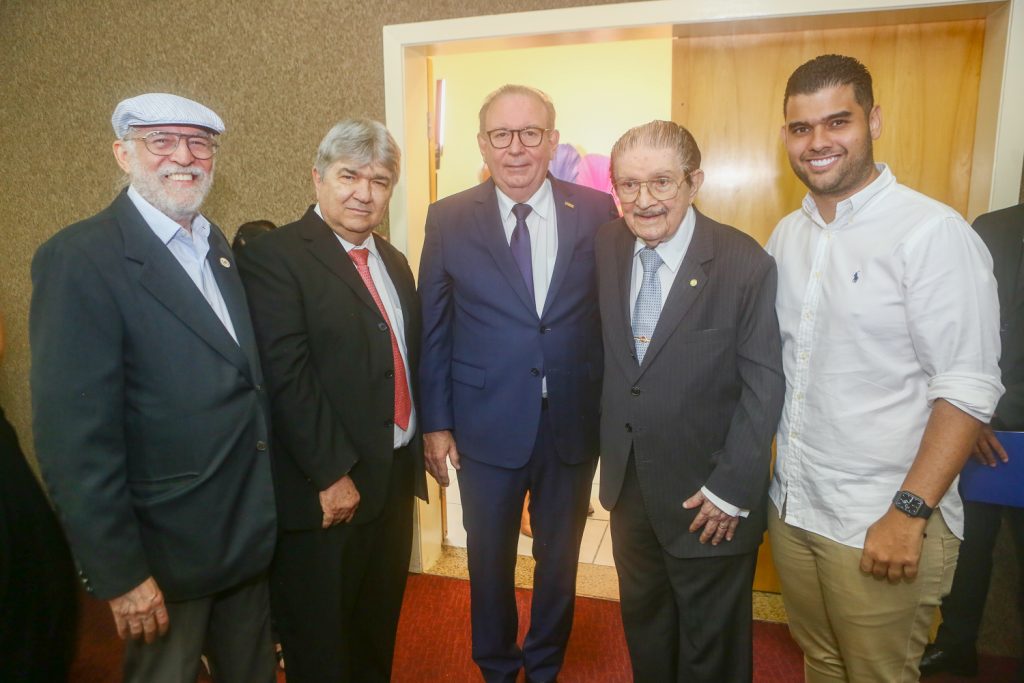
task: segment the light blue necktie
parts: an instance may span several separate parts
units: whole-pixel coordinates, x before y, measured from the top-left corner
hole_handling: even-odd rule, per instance
[[[646,247],[638,253],[644,270],[642,283],[635,304],[632,319],[632,327],[638,363],[642,363],[656,327],[662,306],[661,285],[657,272],[663,262],[658,253],[650,247]]]

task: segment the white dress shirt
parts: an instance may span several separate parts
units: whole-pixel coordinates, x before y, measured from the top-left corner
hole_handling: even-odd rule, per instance
[[[655,249],[663,263],[657,272],[660,282],[661,295],[660,308],[664,306],[693,236],[696,221],[694,210],[690,206],[684,216],[676,233],[669,239],[658,244]],[[638,254],[648,245],[637,237],[634,244],[630,292],[630,314],[632,318],[645,271]],[[717,507],[728,515],[744,517],[749,516],[749,510],[742,509],[720,498],[703,486],[700,491]],[[686,492],[687,497],[692,494]]]
[[[838,204],[835,219],[826,224],[809,194],[801,208],[781,220],[766,247],[779,265],[777,308],[783,343],[783,363],[787,383],[785,405],[777,436],[777,458],[769,494],[786,523],[862,549],[867,528],[885,513],[917,455],[933,401],[943,399],[987,424],[1003,391],[998,364],[1000,348],[998,302],[991,256],[978,236],[955,210],[899,184],[886,166],[879,163],[880,176],[861,191]],[[962,539],[963,511],[956,480],[938,504],[951,531]]]
[[[411,384],[411,372],[408,360],[408,353],[404,328],[404,318],[398,293],[381,259],[375,243],[375,236],[371,234],[362,245],[352,244],[335,233],[336,237],[347,253],[353,249],[366,249],[370,255],[367,260],[371,278],[383,304],[397,341],[405,372],[409,395],[413,396]],[[408,428],[404,430],[396,423],[394,427],[394,449],[407,446],[416,430],[416,414],[415,405],[412,401]],[[314,209],[318,216],[323,217],[318,203]]]
[[[187,231],[179,224],[148,202],[133,186],[129,186],[127,196],[139,211],[147,225],[168,249],[200,291],[233,339],[238,343],[237,336],[226,305],[207,258],[211,228],[210,222],[198,212],[191,222],[191,231]]]
[[[530,238],[531,258],[536,310],[538,317],[542,315],[557,256],[558,244],[557,221],[550,179],[545,179],[539,189],[524,203],[530,205],[532,210],[526,219],[527,226]],[[512,209],[517,203],[495,186],[499,210],[507,242],[511,245],[511,237],[517,221]],[[542,396],[547,396],[546,375],[542,380]]]

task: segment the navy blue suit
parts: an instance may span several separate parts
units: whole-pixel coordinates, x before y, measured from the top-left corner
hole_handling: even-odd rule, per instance
[[[571,626],[576,565],[598,446],[598,422],[602,358],[594,243],[597,227],[618,215],[610,195],[551,178],[558,235],[558,251],[545,304],[540,316],[512,255],[502,222],[492,180],[433,204],[428,211],[419,282],[423,313],[423,346],[420,369],[422,431],[452,430],[462,462],[459,478],[467,533],[472,596],[474,657],[488,681],[514,680],[520,665],[531,679],[553,679],[559,670]],[[516,615],[513,580],[520,510],[526,489],[530,490],[536,566],[532,624],[521,654],[516,644]],[[547,378],[547,399],[542,401],[542,378]]]

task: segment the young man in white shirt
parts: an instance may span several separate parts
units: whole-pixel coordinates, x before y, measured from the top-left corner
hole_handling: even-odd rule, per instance
[[[882,110],[874,104],[870,72],[854,58],[826,54],[799,67],[787,82],[781,136],[794,171],[809,190],[801,208],[781,220],[767,246],[780,268],[777,302],[787,383],[786,402],[777,437],[778,456],[770,492],[769,529],[793,636],[805,653],[805,678],[809,683],[859,681],[915,681],[936,605],[949,590],[963,527],[963,510],[954,484],[982,425],[988,422],[1003,388],[999,380],[999,315],[991,257],[978,237],[954,210],[899,184],[887,166],[873,162],[872,143],[882,134]]]

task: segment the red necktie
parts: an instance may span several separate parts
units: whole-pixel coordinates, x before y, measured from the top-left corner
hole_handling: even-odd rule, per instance
[[[411,403],[405,367],[394,330],[380,296],[373,282],[368,265],[369,250],[365,249],[353,249],[348,252],[369,292],[388,326],[390,333],[394,367],[394,422],[403,430],[408,429],[411,412]]]

